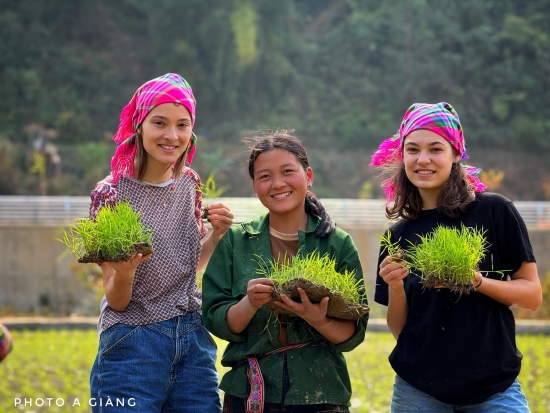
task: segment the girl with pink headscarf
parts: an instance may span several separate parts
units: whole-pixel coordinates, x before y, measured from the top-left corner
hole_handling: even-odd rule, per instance
[[[535,259],[525,224],[511,201],[498,194],[484,192],[485,187],[476,176],[477,169],[460,163],[467,158],[463,129],[457,113],[449,103],[443,102],[435,104],[413,104],[407,111],[397,134],[383,142],[373,156],[371,165],[390,175],[383,183],[387,201],[386,216],[399,220],[389,228],[387,235],[392,243],[398,243],[403,251],[439,226],[458,228],[465,226],[483,231],[489,247],[481,262],[473,284],[474,292],[460,295],[446,288],[424,288],[419,276],[402,265],[400,255],[388,256],[385,246],[381,248],[374,301],[387,306],[387,323],[397,342],[388,359],[396,373],[391,411],[396,413],[417,411],[430,412],[529,412],[529,407],[517,379],[520,370],[522,356],[515,344],[515,325],[510,306],[534,310],[541,304],[542,296]],[[506,271],[504,278],[494,270]]]
[[[119,127],[113,139],[119,145],[111,162],[111,174],[97,185],[91,196],[90,218],[94,219],[102,207],[115,204],[120,200],[128,201],[134,210],[142,212],[140,218],[145,226],[153,230],[153,255],[139,255],[127,262],[105,262],[101,264],[105,288],[98,328],[100,333],[99,349],[91,374],[91,404],[93,412],[221,412],[216,366],[216,345],[202,323],[201,309],[202,299],[196,280],[196,273],[204,268],[215,246],[232,224],[234,214],[222,203],[209,205],[207,217],[213,228],[208,237],[201,215],[201,186],[199,176],[190,166],[198,141],[193,131],[196,103],[190,85],[179,75],[170,73],[148,81],[139,88],[121,114]]]

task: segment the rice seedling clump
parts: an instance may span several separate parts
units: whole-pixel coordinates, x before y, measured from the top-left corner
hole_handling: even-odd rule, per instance
[[[208,202],[219,197],[226,191],[227,187],[218,188],[214,178],[213,174],[210,174],[207,179],[206,184],[201,184],[200,191],[202,193],[203,203],[201,214],[202,219],[208,220],[208,214],[209,206]]]
[[[79,220],[63,236],[60,240],[78,259],[82,263],[114,261],[126,261],[131,259],[139,253],[146,255],[152,253],[152,230],[145,228],[139,219],[141,212],[135,212],[128,202],[120,202],[115,205],[101,208],[95,221],[87,218]]]
[[[421,242],[417,244],[410,243],[410,247],[404,252],[397,248],[396,244],[391,244],[389,238],[382,238],[383,245],[387,248],[389,254],[400,252],[403,256],[403,264],[412,269],[422,280],[423,286],[427,288],[436,287],[446,287],[454,292],[468,294],[474,290],[474,281],[476,273],[479,269],[479,263],[486,253],[488,244],[485,238],[485,231],[466,227],[462,224],[461,228],[455,228],[439,226],[433,231],[420,238]]]
[[[274,286],[273,300],[281,301],[280,297],[283,293],[296,302],[301,302],[298,287],[303,289],[312,303],[319,303],[323,297],[329,296],[327,316],[334,318],[356,320],[361,316],[369,311],[368,305],[362,303],[366,301],[366,296],[362,282],[355,279],[355,271],[346,271],[342,274],[336,271],[336,262],[326,254],[321,256],[317,251],[303,257],[298,254],[290,260],[285,260],[281,263],[273,261],[261,266],[259,273],[273,282]],[[282,313],[294,315],[270,302],[269,307],[274,314]]]

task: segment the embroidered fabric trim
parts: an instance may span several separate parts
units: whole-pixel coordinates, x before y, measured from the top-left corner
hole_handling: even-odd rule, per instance
[[[246,413],[263,413],[264,409],[264,382],[263,378],[257,357],[247,357],[247,374],[251,390],[248,398],[246,402]],[[298,348],[302,348],[312,343],[308,342],[306,343],[302,343],[290,345],[273,350],[262,355],[262,356],[266,356],[279,353]]]

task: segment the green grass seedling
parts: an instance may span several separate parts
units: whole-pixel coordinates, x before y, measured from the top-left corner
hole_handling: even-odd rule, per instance
[[[95,224],[91,221],[87,219],[81,219],[77,221],[75,226],[69,228],[69,232],[64,232],[63,237],[59,240],[64,243],[68,250],[72,253],[79,259],[80,259],[84,256],[86,252],[97,252],[97,248],[95,228]]]
[[[370,310],[366,303],[366,294],[361,280],[356,280],[354,271],[346,271],[339,273],[336,269],[336,262],[327,254],[322,255],[316,251],[304,256],[298,254],[290,259],[284,259],[280,264],[275,260],[266,262],[262,260],[258,274],[271,280],[274,286],[274,300],[279,300],[280,295],[284,294],[295,301],[300,302],[300,296],[297,288],[303,288],[312,303],[317,303],[324,297],[329,296],[327,316],[337,318],[355,320]],[[274,313],[286,312],[270,302],[270,307]]]
[[[70,252],[77,256],[80,262],[92,262],[113,261],[131,259],[135,254],[136,246],[152,246],[152,230],[145,228],[139,219],[140,213],[134,211],[129,202],[120,202],[113,206],[106,206],[100,209],[96,220],[84,219],[78,220],[75,226],[71,227],[69,232],[65,232],[60,241],[64,243]]]
[[[340,293],[346,302],[352,304],[361,302],[364,297],[361,281],[355,280],[355,271],[346,271],[342,274],[335,270],[336,262],[330,258],[328,254],[322,256],[317,252],[313,252],[304,257],[297,255],[290,260],[283,260],[283,264],[279,264],[275,261],[269,261],[268,268],[262,267],[259,271],[260,274],[273,281],[276,289],[288,282],[297,278],[303,278],[315,284],[324,286],[331,290]]]
[[[214,177],[211,173],[206,180],[205,184],[201,184],[200,192],[202,193],[203,202],[202,217],[203,219],[207,219],[209,206],[208,202],[220,197],[227,190],[226,186],[218,188]]]
[[[389,232],[388,232],[381,235],[381,244],[384,249],[384,251],[387,251],[387,254],[391,256],[403,252],[400,246],[398,241],[394,243],[391,242],[391,237]]]
[[[129,203],[125,202],[117,203],[113,208],[102,208],[99,212],[96,223],[96,228],[98,239],[99,249],[105,255],[113,257],[122,252],[130,251],[131,247],[137,244],[152,244],[152,231],[145,228],[139,220],[140,213],[133,210]]]
[[[415,269],[422,280],[423,285],[427,287],[444,286],[456,292],[468,294],[474,290],[473,286],[475,275],[479,270],[479,263],[486,253],[488,245],[485,236],[485,231],[466,227],[462,224],[461,228],[453,228],[441,226],[424,236],[420,236],[421,242],[408,248],[405,255],[408,266]]]
[[[394,256],[393,260],[395,264],[396,263],[400,263],[404,266],[409,267],[405,259],[404,261],[405,253],[399,244],[399,240],[393,243],[391,241],[390,233],[388,232],[381,235],[381,244],[384,249],[382,252],[386,251],[389,256]],[[401,257],[394,257],[398,255]]]

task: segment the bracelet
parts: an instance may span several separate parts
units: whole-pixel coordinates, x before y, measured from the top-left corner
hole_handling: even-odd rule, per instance
[[[473,288],[476,290],[482,285],[483,277],[481,277],[479,283]]]

